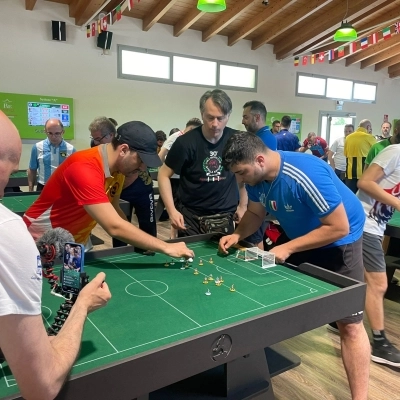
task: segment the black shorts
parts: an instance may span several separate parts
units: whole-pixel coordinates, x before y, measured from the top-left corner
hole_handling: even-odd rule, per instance
[[[362,248],[362,237],[350,244],[335,247],[314,249],[296,253],[290,256],[286,261],[295,265],[299,265],[302,263],[306,262],[359,281],[364,282],[364,272]],[[359,312],[340,320],[339,322],[346,323],[357,323],[363,321],[363,309]]]

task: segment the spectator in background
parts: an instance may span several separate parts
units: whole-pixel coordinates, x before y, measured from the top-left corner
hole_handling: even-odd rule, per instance
[[[267,111],[265,106],[262,102],[258,101],[249,101],[243,105],[242,123],[245,127],[247,132],[253,133],[257,136],[261,138],[265,145],[272,150],[277,150],[277,142],[275,137],[268,128],[265,123],[267,115]]]
[[[159,153],[163,145],[167,138],[165,133],[162,131],[160,130],[155,132],[157,140],[157,153]]]
[[[278,120],[276,120],[272,122],[272,124],[271,133],[274,134],[279,133],[281,126],[281,122]]]
[[[180,129],[178,128],[175,128],[171,129],[171,130],[169,134],[169,137],[173,135],[174,133],[179,132],[180,132]]]
[[[100,123],[103,119],[108,119],[115,127],[115,129],[118,125],[118,124],[116,120],[112,118],[101,117],[101,120],[97,118],[92,123],[89,127],[89,129],[91,132],[91,138],[90,147],[93,147],[103,143],[109,143],[111,140],[111,135],[115,132],[107,132],[107,130],[103,133],[96,125],[91,125],[95,122]],[[104,128],[107,129],[106,127]]]
[[[390,133],[392,126],[393,125],[389,122],[383,122],[381,126],[381,135],[376,135],[375,137],[378,141],[390,138]]]
[[[346,124],[344,127],[344,136],[339,138],[335,140],[328,151],[328,158],[330,166],[333,168],[337,176],[343,181],[345,180],[346,162],[346,158],[344,155],[344,146],[345,138],[350,134],[354,132],[354,125],[350,124]]]
[[[159,156],[163,164],[169,151],[176,140],[180,136],[192,130],[193,129],[202,125],[202,122],[197,118],[192,118],[186,123],[186,127],[183,131],[179,130],[170,135],[163,145],[159,153]],[[179,175],[173,174],[170,179],[171,186],[173,199],[176,208],[179,208],[179,198],[178,194],[179,188]],[[171,231],[170,235],[171,239],[178,237],[178,231],[171,226]],[[160,195],[159,204],[156,206],[165,208]]]
[[[329,150],[327,142],[322,138],[317,136],[314,132],[310,132],[305,140],[303,144],[303,147],[311,151],[313,155],[325,161],[329,160],[328,159],[328,150]]]
[[[58,119],[52,118],[46,121],[45,126],[46,139],[35,144],[32,148],[30,161],[28,171],[27,170],[29,191],[32,192],[37,180],[37,191],[41,191],[56,168],[70,155],[76,151],[74,147],[63,139],[64,129],[62,122]]]
[[[301,146],[299,139],[297,136],[289,131],[292,121],[291,117],[286,115],[282,117],[281,124],[281,128],[279,132],[275,134],[277,142],[277,150],[290,151],[299,151],[303,152],[307,149]]]
[[[377,142],[372,135],[372,125],[370,121],[366,119],[360,121],[359,125],[356,131],[350,134],[346,138],[344,148],[344,154],[347,160],[346,167],[346,176],[345,183],[354,193],[358,192],[357,183],[363,172],[365,160],[371,147]]]

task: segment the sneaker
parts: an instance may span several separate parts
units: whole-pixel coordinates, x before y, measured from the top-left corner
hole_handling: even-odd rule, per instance
[[[375,340],[372,345],[372,353],[371,357],[372,361],[378,363],[385,364],[396,367],[400,367],[400,351],[396,348],[388,341],[386,340],[383,344],[377,343]]]
[[[332,332],[338,334],[340,333],[337,325],[336,322],[332,322],[327,325],[327,329]]]

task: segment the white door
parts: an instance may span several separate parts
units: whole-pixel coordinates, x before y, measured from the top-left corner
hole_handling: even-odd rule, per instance
[[[344,136],[344,126],[347,124],[352,124],[356,129],[355,125],[356,117],[355,113],[351,113],[336,111],[329,112],[327,111],[319,111],[319,136],[325,139],[329,146],[337,139]]]

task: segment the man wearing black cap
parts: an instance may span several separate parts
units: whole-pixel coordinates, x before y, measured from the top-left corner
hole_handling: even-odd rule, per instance
[[[160,252],[176,257],[192,257],[193,253],[184,243],[168,244],[145,233],[128,222],[119,205],[119,196],[121,192],[124,178],[136,173],[145,165],[152,167],[158,167],[161,163],[157,153],[157,144],[154,132],[148,125],[138,121],[133,121],[121,125],[110,143],[74,153],[53,174],[39,197],[27,211],[23,218],[30,232],[35,240],[50,228],[62,227],[70,232],[77,243],[86,243],[92,230],[97,223],[111,236],[138,247],[153,251]]]

